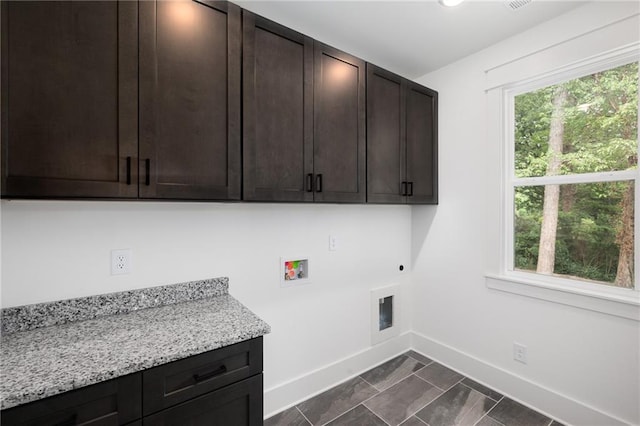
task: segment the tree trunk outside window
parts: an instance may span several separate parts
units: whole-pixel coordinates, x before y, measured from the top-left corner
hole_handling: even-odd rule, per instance
[[[545,185],[543,209],[537,268],[537,273],[552,274],[554,270],[555,258],[555,251],[560,189],[560,185]],[[553,109],[550,126],[548,149],[548,160],[546,176],[559,175],[562,161],[564,126],[564,114],[565,106],[568,96],[568,91],[564,85],[560,85],[555,89],[553,100]]]

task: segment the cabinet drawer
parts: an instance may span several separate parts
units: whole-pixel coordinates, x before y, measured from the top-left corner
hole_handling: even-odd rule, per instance
[[[257,374],[262,373],[262,337],[254,339],[149,369],[143,372],[143,414],[147,415],[172,406]]]
[[[258,426],[263,424],[263,376],[260,374],[214,391],[145,418],[143,422],[143,426],[182,426],[186,425],[195,426]]]
[[[82,388],[6,410],[1,412],[2,426],[18,425],[23,426],[34,426],[73,425],[78,424],[96,426],[109,426],[124,425],[141,417],[141,373],[137,373]]]

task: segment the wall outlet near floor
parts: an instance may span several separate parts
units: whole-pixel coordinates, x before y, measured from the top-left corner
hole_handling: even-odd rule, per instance
[[[132,253],[131,249],[120,249],[116,250],[111,250],[111,275],[130,274],[132,267]]]
[[[513,356],[514,360],[520,362],[524,364],[527,364],[527,348],[526,346],[516,342],[513,342]]]

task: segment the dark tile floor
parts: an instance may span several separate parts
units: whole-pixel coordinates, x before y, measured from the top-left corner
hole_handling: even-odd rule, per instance
[[[265,426],[349,425],[354,426],[455,426],[561,426],[561,424],[502,395],[414,351],[409,351],[364,373],[280,413],[266,420]]]

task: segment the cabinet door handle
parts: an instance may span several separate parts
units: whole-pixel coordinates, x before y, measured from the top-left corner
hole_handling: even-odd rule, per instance
[[[401,196],[407,196],[407,182],[405,181],[404,180],[401,184]]]
[[[53,426],[71,426],[76,424],[77,417],[77,413],[73,413],[71,416],[60,422],[54,424]]]
[[[413,182],[408,182],[408,189],[409,187],[408,194],[406,195],[410,196],[413,196]]]
[[[146,158],[148,159],[145,159],[145,173],[145,185],[148,186],[150,185],[150,159]]]
[[[306,177],[306,191],[309,192],[313,192],[313,174],[309,173]]]
[[[218,369],[202,374],[194,374],[193,377],[196,383],[215,377],[223,374],[227,372],[227,369],[225,365],[221,365]]]
[[[316,192],[322,192],[322,174],[317,174],[316,177]]]
[[[131,185],[131,158],[129,155],[126,159],[126,183],[127,185]]]

